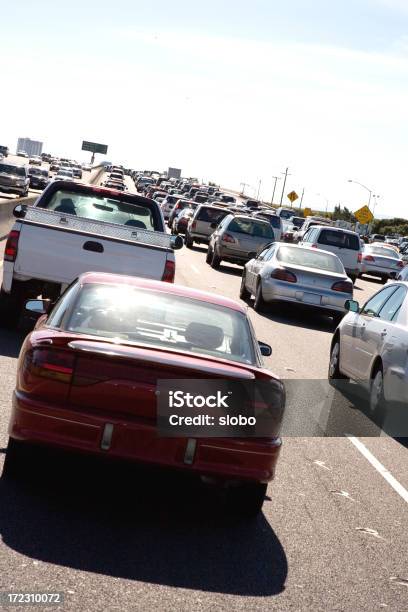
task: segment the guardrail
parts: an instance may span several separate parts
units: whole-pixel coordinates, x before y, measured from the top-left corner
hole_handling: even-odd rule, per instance
[[[5,201],[0,201],[0,240],[4,240],[7,236],[14,222],[13,210],[17,204],[21,204],[32,205],[38,198],[41,194],[22,198],[15,198]],[[91,172],[89,183],[94,184],[97,182],[105,171],[105,166],[95,166]]]

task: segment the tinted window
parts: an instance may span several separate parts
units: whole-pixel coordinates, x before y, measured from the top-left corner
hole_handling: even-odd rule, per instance
[[[399,311],[405,298],[406,294],[406,290],[404,287],[400,286],[391,296],[386,302],[379,312],[379,316],[383,319],[389,321],[394,321],[398,316]]]
[[[218,209],[207,207],[203,207],[198,211],[196,219],[199,221],[210,222],[217,222],[223,218],[228,214],[228,211],[221,211]]]
[[[279,216],[283,219],[288,219],[293,216],[293,211],[287,210],[282,210],[281,212],[280,210]]]
[[[25,167],[21,166],[14,166],[6,164],[0,164],[0,172],[8,174],[12,174],[25,177],[26,175],[26,171]]]
[[[385,303],[396,290],[396,286],[390,285],[378,293],[365,304],[360,314],[365,314],[377,317],[379,316],[379,312]]]
[[[229,225],[228,228],[229,231],[244,234],[250,235],[256,237],[268,238],[272,241],[274,238],[273,230],[270,226],[264,222],[248,219],[244,219],[234,218]]]
[[[321,231],[318,243],[323,245],[332,246],[354,250],[360,250],[360,243],[358,235],[351,234],[344,232],[327,229]]]
[[[276,215],[256,215],[260,218],[264,219],[269,222],[271,226],[277,229],[281,229],[281,218]]]

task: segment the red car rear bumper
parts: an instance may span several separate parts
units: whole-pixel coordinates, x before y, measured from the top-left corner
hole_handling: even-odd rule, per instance
[[[41,401],[31,399],[18,392],[14,392],[12,412],[9,428],[9,435],[13,438],[31,443],[57,447],[62,449],[157,465],[215,477],[250,480],[265,482],[273,479],[282,442],[280,438],[267,441],[251,439],[217,438],[197,438],[193,456],[187,452],[188,438],[166,438],[157,436],[156,426],[142,420],[108,419],[104,416],[88,413],[75,409],[63,408]],[[101,449],[103,435],[107,422],[114,426],[109,450]]]

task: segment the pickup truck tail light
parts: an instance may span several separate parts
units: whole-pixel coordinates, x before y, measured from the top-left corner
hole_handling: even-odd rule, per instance
[[[352,294],[353,290],[353,286],[351,282],[345,281],[341,281],[334,283],[332,286],[332,290],[335,291]]]
[[[284,269],[275,269],[271,274],[271,278],[287,282],[295,283],[297,282],[297,278],[295,274],[291,272]]]
[[[174,282],[175,270],[175,262],[172,260],[168,260],[167,258],[164,271],[162,278],[162,281],[171,283]]]
[[[55,382],[64,383],[70,383],[72,378],[74,367],[75,356],[72,352],[67,350],[43,349],[35,349],[31,352],[26,354],[24,365],[24,370],[33,377],[38,378],[44,378],[49,379]]]
[[[231,243],[235,243],[236,241],[234,237],[227,233],[225,233],[222,237],[222,241],[224,242]]]
[[[18,243],[20,232],[16,230],[12,230],[9,234],[7,240],[4,253],[4,261],[14,262],[16,260],[18,248]]]
[[[362,254],[360,251],[358,254],[358,263],[361,263],[362,261]]]
[[[196,228],[196,221],[192,222],[191,228],[194,229]]]
[[[375,261],[374,257],[371,255],[367,255],[363,256],[363,258],[364,261],[368,261],[372,262]]]

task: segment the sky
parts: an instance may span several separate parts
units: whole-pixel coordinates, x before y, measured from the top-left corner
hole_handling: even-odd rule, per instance
[[[0,52],[1,95],[0,108],[0,143],[15,149],[19,135],[44,141],[44,152],[85,160],[88,155],[80,151],[82,139],[108,144],[107,159],[137,169],[165,170],[168,166],[181,167],[184,176],[192,176],[238,190],[246,182],[246,193],[271,200],[274,176],[278,177],[274,201],[288,204],[287,193],[294,190],[300,195],[304,189],[303,206],[332,210],[337,203],[355,210],[368,202],[370,189],[376,216],[408,216],[405,186],[408,100],[408,0],[205,0],[135,0],[97,1],[19,0],[2,6]],[[289,174],[283,195],[282,173],[288,166]]]

